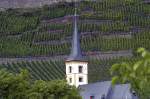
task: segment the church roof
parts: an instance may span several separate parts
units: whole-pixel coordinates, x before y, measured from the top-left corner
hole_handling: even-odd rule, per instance
[[[131,89],[130,84],[121,84],[119,85],[115,85],[113,89],[111,94],[110,95],[110,99],[133,99],[132,94],[131,96],[130,87]]]
[[[72,42],[71,53],[69,57],[68,57],[66,61],[85,61],[85,60],[82,55],[80,45],[80,34],[78,33],[77,20],[77,15],[75,10],[74,20],[74,24],[73,37]]]
[[[99,82],[83,85],[81,85],[79,86],[80,94],[81,95],[83,99],[90,99],[91,96],[94,96],[94,99],[103,99],[102,97],[104,96],[104,99],[134,99],[138,99],[138,97],[133,95],[130,90],[131,87],[130,84],[117,84],[113,86],[111,85],[111,81],[105,81],[103,82]]]
[[[93,99],[101,99],[102,96],[108,96],[108,94],[111,88],[111,82],[109,81],[105,81],[103,82],[98,82],[85,85],[83,85],[79,86],[80,91],[80,95],[84,98],[82,99],[91,99],[88,97],[92,96],[96,97]]]

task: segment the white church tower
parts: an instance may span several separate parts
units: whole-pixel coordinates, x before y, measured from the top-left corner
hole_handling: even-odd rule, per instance
[[[81,52],[80,43],[80,34],[78,33],[77,20],[77,15],[75,10],[74,21],[74,29],[73,33],[72,46],[71,53],[70,55],[65,62],[66,66],[66,78],[69,85],[73,85],[77,87],[80,85],[88,84],[88,63],[83,57]]]

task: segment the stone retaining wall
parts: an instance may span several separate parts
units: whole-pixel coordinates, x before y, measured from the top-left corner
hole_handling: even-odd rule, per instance
[[[73,0],[0,0],[0,8],[29,8],[40,7],[44,5],[50,5],[50,4],[59,2],[64,1],[70,2]]]
[[[1,8],[29,8],[40,7],[44,5],[50,5],[50,4],[64,1],[70,2],[74,1],[76,0],[4,0],[0,0],[0,6],[0,10],[4,10],[2,9]],[[142,0],[146,3],[150,3],[150,0]],[[85,0],[77,0],[76,1],[87,1]],[[100,0],[90,0],[93,1],[102,1]]]

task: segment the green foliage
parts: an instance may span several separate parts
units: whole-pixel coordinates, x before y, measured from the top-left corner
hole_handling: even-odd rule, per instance
[[[96,82],[102,80],[102,81],[111,80],[112,75],[110,75],[110,69],[113,64],[118,63],[118,64],[123,62],[127,62],[132,64],[133,63],[138,60],[140,59],[137,57],[128,58],[120,57],[121,58],[106,59],[98,59],[100,58],[95,59],[91,59],[87,60],[89,61],[88,69],[89,67],[88,77],[89,75],[89,82],[93,82],[91,83]]]
[[[0,57],[16,57],[39,56],[49,56],[64,55],[69,54],[71,45],[71,39],[73,27],[72,23],[72,19],[70,15],[73,15],[74,11],[73,3],[60,3],[50,6],[44,6],[43,8],[33,9],[10,9],[5,12],[0,12]],[[140,47],[144,47],[145,48],[150,49],[150,37],[149,26],[150,22],[149,17],[149,11],[150,5],[143,3],[142,4],[143,0],[105,0],[102,2],[93,2],[89,1],[83,1],[79,3],[78,8],[78,14],[80,14],[79,18],[81,19],[81,23],[79,19],[78,24],[79,31],[82,35],[81,42],[81,46],[84,52],[96,50],[97,51],[106,51],[127,50],[132,49],[134,50]]]
[[[65,65],[63,61],[34,61],[32,62],[25,61],[21,62],[17,62],[9,63],[4,63],[0,65],[1,68],[5,68],[10,71],[17,73],[19,73],[22,69],[26,69],[30,72],[31,78],[35,80],[39,80],[41,79],[46,81],[60,79],[65,79]]]
[[[150,97],[149,98],[150,88],[150,53],[143,48],[139,48],[141,49],[138,49],[138,53],[140,53],[142,57],[140,60],[132,64],[128,63],[114,64],[111,69],[111,74],[115,75],[114,76],[112,79],[112,83],[114,84],[118,81],[123,83],[130,82],[132,86],[132,87],[138,94],[140,98],[141,99],[149,99]]]
[[[130,26],[122,22],[118,21],[118,22],[109,23],[97,24],[91,24],[93,23],[89,24],[83,23],[84,24],[79,24],[79,31],[86,32],[95,31],[108,32],[112,32],[117,31],[115,32],[120,31],[129,31],[130,27]]]
[[[1,96],[5,99],[12,99],[14,98],[19,99],[23,99],[23,97],[25,97],[27,93],[27,89],[31,88],[30,87],[29,76],[27,71],[22,71],[20,74],[16,75],[13,74],[6,71],[2,69],[1,71],[0,69],[0,75],[1,73],[0,80],[0,95],[1,93],[0,97]]]
[[[15,33],[22,32],[34,29],[37,27],[38,21],[38,17],[34,16],[29,17],[28,15],[28,17],[22,16],[18,16],[14,14],[12,15],[10,15],[6,13],[2,13],[0,16],[0,26],[1,26],[0,30],[0,34],[2,33],[6,33],[10,32]]]
[[[0,42],[0,55],[4,57],[11,56],[20,56],[29,55],[31,52],[31,50],[28,44],[29,43],[23,42],[18,42],[21,40],[9,38],[8,39],[4,38],[6,39],[2,38],[0,38],[1,39]]]
[[[72,3],[61,3],[54,5],[36,9],[16,9],[14,10],[10,9],[5,12],[0,12],[0,57],[39,57],[63,55],[69,54],[71,45],[70,43],[73,29],[72,20],[71,16],[74,12],[74,8]],[[143,0],[104,0],[101,2],[92,2],[89,0],[80,2],[78,6],[79,16],[78,27],[81,34],[81,45],[83,52],[103,51],[111,51],[126,50],[133,49],[133,51],[139,47],[143,47],[150,50],[150,40],[149,23],[150,25],[149,16],[150,8],[149,4],[143,3]],[[32,78],[37,79],[49,80],[54,79],[64,78],[65,71],[63,62],[28,62],[6,63],[1,66],[15,72],[19,72],[21,68],[26,68],[32,73]],[[123,61],[131,62],[136,61],[130,59],[124,60],[120,59],[114,60],[116,59],[102,60],[99,59],[95,60],[91,60],[90,65],[90,70],[89,74],[90,78],[90,82],[101,80],[106,80],[110,79],[109,71],[108,71],[111,65],[116,62],[119,63]],[[64,18],[65,22],[60,20]],[[45,72],[42,76],[41,72]],[[55,41],[57,43],[51,43]],[[55,69],[57,68],[59,72]]]
[[[33,81],[30,79],[28,71],[24,70],[20,72],[22,73],[16,74],[14,74],[7,71],[3,69],[1,69],[0,72],[0,96],[4,98],[2,99],[81,99],[78,92],[76,88],[71,86],[66,83],[67,82],[63,80],[45,81],[41,80]]]
[[[116,37],[112,38],[102,37],[96,36],[98,37],[88,37],[83,39],[81,43],[83,47],[83,50],[86,51],[96,49],[94,50],[101,51],[106,51],[113,50],[113,51],[116,50],[114,51],[123,50],[131,49],[133,46],[131,41],[133,41],[129,38],[118,38]],[[96,43],[99,42],[98,44]]]
[[[72,8],[74,7],[69,7],[65,6],[62,4],[63,5],[59,4],[57,5],[55,5],[51,7],[45,6],[43,8],[41,14],[42,12],[42,18],[46,19],[50,19],[60,17],[64,17],[62,16],[73,14],[74,9]]]
[[[35,61],[31,62],[27,61],[19,62],[12,62],[4,63],[0,65],[1,68],[5,68],[10,71],[17,73],[18,73],[23,69],[27,69],[30,73],[32,79],[37,80],[42,80],[46,81],[53,80],[65,79],[65,65],[64,60],[50,61],[52,60],[46,61],[42,61],[38,60],[40,61]],[[88,59],[89,63],[89,82],[94,82],[102,80],[102,81],[106,80],[110,80],[111,78],[111,74],[110,76],[109,70],[114,63],[128,62],[132,63],[140,59],[135,57],[129,58],[123,58],[107,59],[108,60],[98,58],[102,56],[100,56],[96,58],[98,59],[92,59],[90,58]],[[28,59],[32,60],[31,58]]]

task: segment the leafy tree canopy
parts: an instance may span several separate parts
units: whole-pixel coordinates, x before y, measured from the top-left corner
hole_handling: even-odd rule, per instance
[[[3,69],[1,69],[0,72],[0,97],[3,97],[3,99],[81,99],[81,97],[79,95],[78,91],[75,87],[71,86],[70,86],[66,83],[67,82],[63,80],[45,81],[42,80],[32,81],[29,76],[29,72],[25,70],[22,70],[21,73],[17,74],[14,74],[7,71]]]
[[[114,84],[119,81],[120,82],[124,83],[129,82],[131,83],[132,88],[136,91],[140,98],[141,99],[150,99],[150,53],[143,48],[139,48],[137,52],[141,54],[142,58],[138,61],[134,63],[128,63],[114,64],[111,69],[111,74],[115,75],[114,76],[112,79],[112,83]]]

